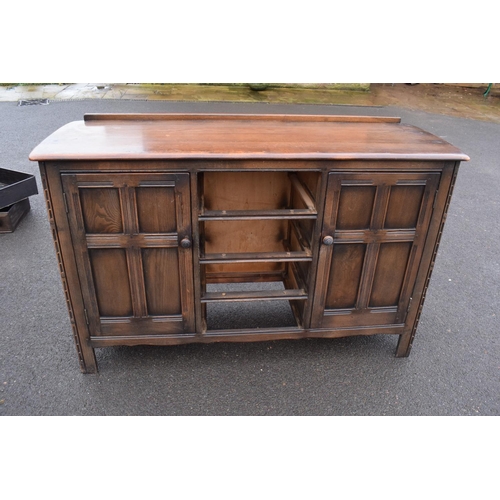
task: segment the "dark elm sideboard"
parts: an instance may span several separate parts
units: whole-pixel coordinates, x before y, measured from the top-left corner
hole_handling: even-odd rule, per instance
[[[81,369],[88,373],[98,371],[94,348],[123,345],[169,345],[193,342],[248,341],[382,334],[398,335],[396,357],[408,356],[417,327],[460,161],[468,161],[467,155],[440,138],[392,117],[289,115],[183,114],[86,114],[83,121],[69,123],[52,134],[33,150],[29,158],[39,163],[57,257]],[[238,302],[266,302],[261,326],[212,322],[223,303],[229,308]],[[276,305],[288,307],[292,321],[285,325],[266,323]]]

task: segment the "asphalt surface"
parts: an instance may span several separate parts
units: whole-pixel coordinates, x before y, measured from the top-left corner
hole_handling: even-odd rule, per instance
[[[36,174],[40,195],[30,197],[32,209],[14,233],[0,236],[0,415],[498,415],[500,411],[499,301],[500,281],[500,124],[389,107],[156,102],[89,100],[20,107],[14,102],[0,102],[0,167]],[[80,374],[51,237],[37,164],[28,161],[28,154],[41,140],[69,121],[82,119],[84,112],[140,112],[144,111],[191,111],[278,112],[402,116],[402,121],[422,128],[446,139],[470,156],[472,161],[462,164],[413,349],[409,359],[394,358],[397,337],[385,336],[230,344],[191,345],[171,347],[121,347],[96,350],[100,371],[98,375]]]

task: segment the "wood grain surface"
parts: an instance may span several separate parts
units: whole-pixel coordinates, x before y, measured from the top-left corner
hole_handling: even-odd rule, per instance
[[[116,115],[69,123],[55,132],[33,150],[30,156],[30,160],[137,159],[225,158],[322,159],[377,159],[468,160],[468,156],[442,139],[411,125],[402,124],[395,120],[348,120],[344,117],[277,115],[226,115],[218,117],[213,115],[163,115],[143,115]]]

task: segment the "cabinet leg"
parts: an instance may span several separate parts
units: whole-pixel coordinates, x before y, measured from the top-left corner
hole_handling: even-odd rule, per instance
[[[81,372],[85,374],[93,374],[98,373],[98,368],[94,349],[90,346],[82,346],[80,347],[77,343],[77,348],[80,366]]]
[[[98,372],[98,366],[94,355],[92,360],[80,360],[80,366],[82,373],[87,374],[97,374]]]
[[[412,345],[413,338],[411,329],[409,332],[400,335],[398,343],[396,350],[396,357],[408,357],[410,353]]]

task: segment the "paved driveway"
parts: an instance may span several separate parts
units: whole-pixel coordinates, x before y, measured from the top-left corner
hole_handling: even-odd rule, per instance
[[[32,148],[62,124],[81,119],[85,112],[198,111],[234,111],[396,115],[455,144],[472,158],[462,165],[413,350],[409,359],[396,359],[393,355],[397,339],[389,336],[234,344],[190,345],[164,348],[152,347],[122,347],[97,350],[100,375],[82,375],[79,370],[42,194],[31,198],[32,211],[13,234],[0,235],[0,415],[498,415],[500,411],[500,351],[499,347],[500,235],[500,124],[389,107],[373,107],[154,102],[99,100],[53,102],[45,106],[18,107],[15,102],[0,102],[0,167],[35,173],[42,193],[37,166],[27,160]]]

